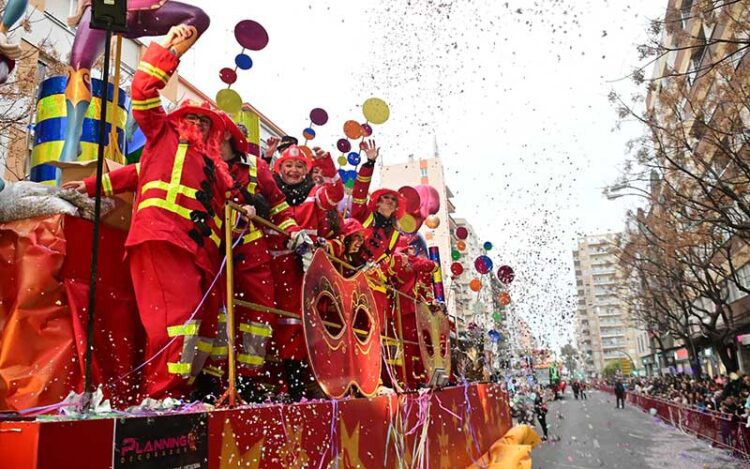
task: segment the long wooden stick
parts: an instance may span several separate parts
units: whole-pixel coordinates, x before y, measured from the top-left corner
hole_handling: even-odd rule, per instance
[[[227,297],[226,306],[227,310],[226,315],[228,362],[228,386],[227,390],[217,402],[217,406],[228,400],[230,407],[234,407],[237,401],[236,380],[235,346],[234,335],[234,297],[233,274],[233,257],[232,252],[233,242],[232,238],[233,214],[232,207],[226,205],[224,214],[226,255],[226,287]]]

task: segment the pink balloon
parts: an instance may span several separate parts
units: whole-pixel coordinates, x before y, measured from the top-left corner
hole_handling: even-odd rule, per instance
[[[426,218],[430,215],[436,214],[440,208],[440,199],[438,191],[430,185],[422,184],[414,187],[418,193],[421,201],[420,212],[423,218]]]

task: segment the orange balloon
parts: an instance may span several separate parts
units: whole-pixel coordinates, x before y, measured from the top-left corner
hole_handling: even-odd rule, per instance
[[[354,140],[359,138],[363,135],[363,131],[361,125],[357,121],[351,120],[347,120],[344,125],[344,132],[347,137]]]
[[[440,224],[440,218],[436,215],[429,215],[425,220],[425,224],[428,228],[432,229],[436,229]]]
[[[481,290],[482,284],[480,280],[478,279],[472,279],[469,284],[470,289],[475,292],[477,292]]]
[[[466,249],[466,245],[465,241],[461,240],[460,240],[456,242],[456,247],[459,251],[463,251]]]
[[[511,302],[511,298],[509,294],[506,292],[501,292],[499,296],[499,300],[501,305],[503,306],[507,306]]]

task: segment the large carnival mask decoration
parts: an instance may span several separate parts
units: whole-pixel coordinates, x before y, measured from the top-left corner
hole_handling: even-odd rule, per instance
[[[305,276],[303,286],[303,323],[309,359],[315,376],[324,392],[331,398],[340,398],[346,395],[352,386],[356,386],[364,396],[370,397],[374,395],[379,384],[381,368],[380,326],[375,301],[364,275],[360,273],[351,278],[344,278],[331,263],[320,248],[314,255]]]
[[[426,304],[417,304],[417,330],[420,352],[428,382],[433,382],[436,373],[442,370],[445,376],[449,376],[451,372],[450,327],[448,317],[440,310],[434,311]]]

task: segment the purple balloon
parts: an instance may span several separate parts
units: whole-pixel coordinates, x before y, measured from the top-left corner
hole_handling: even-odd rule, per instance
[[[337,141],[337,149],[343,153],[348,153],[351,149],[351,143],[346,139],[342,138]]]
[[[363,134],[366,137],[372,136],[373,130],[370,124],[368,123],[364,123],[360,125],[362,126]]]
[[[243,20],[236,24],[234,32],[236,40],[243,48],[255,51],[259,51],[267,46],[269,39],[268,34],[264,27],[258,23],[252,20]]]
[[[313,124],[321,126],[326,124],[328,120],[328,114],[324,109],[320,108],[316,108],[311,110],[310,115],[310,119]]]

